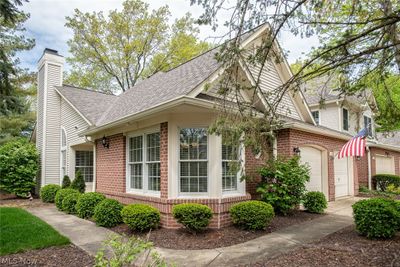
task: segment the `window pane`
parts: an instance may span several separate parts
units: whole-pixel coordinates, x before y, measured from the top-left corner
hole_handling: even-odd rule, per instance
[[[186,128],[180,130],[180,160],[199,159],[207,159],[207,130],[203,128]]]
[[[159,161],[160,159],[160,134],[158,133],[155,133],[147,135],[147,161]]]
[[[160,191],[160,163],[149,163],[148,166],[148,190],[159,191]]]
[[[237,189],[237,182],[238,176],[237,178],[237,173],[233,173],[233,172],[230,168],[230,163],[225,161],[223,161],[222,164],[222,185],[223,191],[236,191]]]
[[[131,170],[130,174],[131,182],[131,188],[136,189],[141,189],[143,188],[142,183],[143,171],[142,164],[131,164]]]
[[[208,166],[207,162],[180,162],[180,174],[181,192],[207,192],[207,170]]]
[[[129,143],[129,161],[132,162],[142,162],[143,158],[142,156],[143,152],[143,137],[141,136],[138,136],[130,138]]]
[[[79,170],[84,178],[85,182],[93,182],[93,151],[76,151],[75,156],[75,171]]]

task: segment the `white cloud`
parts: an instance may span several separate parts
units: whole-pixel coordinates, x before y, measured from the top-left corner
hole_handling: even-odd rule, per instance
[[[65,17],[73,14],[75,8],[85,12],[102,11],[106,13],[111,10],[121,8],[123,0],[45,0],[32,0],[23,5],[22,9],[31,15],[25,25],[27,30],[26,36],[36,38],[36,46],[31,51],[23,52],[19,54],[22,66],[35,71],[37,62],[45,47],[58,50],[61,55],[65,56],[69,56],[67,42],[72,37],[72,33],[65,25]],[[302,52],[308,52],[311,44],[315,46],[318,44],[316,38],[306,39],[301,39],[285,32],[280,39],[281,46],[286,50],[290,50],[289,57],[289,63],[300,57]],[[189,0],[147,0],[152,9],[168,4],[173,19],[181,17],[189,11],[195,17],[200,16],[203,10],[198,6],[191,6]],[[221,35],[225,29],[220,28],[217,33],[213,32],[209,26],[202,26],[200,29],[200,38],[204,39],[208,37],[217,36]],[[221,16],[220,22],[224,22],[224,15]],[[207,40],[212,41],[212,39]]]

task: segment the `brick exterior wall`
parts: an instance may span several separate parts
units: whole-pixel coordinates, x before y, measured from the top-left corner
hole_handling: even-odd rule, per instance
[[[301,131],[292,129],[284,129],[278,133],[277,137],[277,141],[278,155],[289,156],[294,156],[293,148],[298,147],[310,145],[315,145],[328,152],[328,188],[329,200],[331,201],[335,200],[335,189],[334,166],[334,161],[329,155],[336,151],[339,151],[346,142],[345,140],[338,139],[316,134]],[[356,158],[353,162],[354,178],[354,194],[357,195],[359,187],[358,178],[357,168]],[[362,171],[360,175],[365,175]]]
[[[247,177],[246,184],[246,191],[250,194],[252,199],[258,199],[259,195],[256,191],[257,186],[261,181],[261,177],[258,173],[257,171],[259,167],[263,165],[266,161],[261,158],[256,158],[256,157],[250,149],[246,149],[245,152],[245,173],[248,178]]]
[[[357,175],[354,176],[359,178],[358,179],[359,186],[363,186],[368,187],[368,160],[367,153],[364,157],[360,157],[362,158],[356,160],[355,171]]]

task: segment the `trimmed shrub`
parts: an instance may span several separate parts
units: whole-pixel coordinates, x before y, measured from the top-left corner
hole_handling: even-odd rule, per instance
[[[373,183],[376,189],[382,191],[386,191],[387,186],[391,184],[392,184],[396,187],[400,187],[400,176],[388,174],[377,174],[372,177],[372,179]]]
[[[56,194],[61,188],[59,185],[53,184],[48,184],[50,185],[46,185],[40,189],[40,197],[43,202],[50,203],[54,203]]]
[[[395,194],[400,195],[400,186],[397,187],[393,184],[391,184],[387,186],[386,191],[387,192],[393,194]]]
[[[63,189],[68,188],[71,186],[71,181],[68,175],[65,175],[63,178],[62,183],[62,187]]]
[[[258,230],[265,229],[270,223],[275,216],[273,207],[269,204],[261,201],[252,200],[252,201],[241,202],[232,206],[229,211],[233,224],[241,228],[251,230]]]
[[[71,188],[77,190],[81,193],[84,193],[85,191],[86,185],[83,177],[80,171],[77,171],[75,175],[75,179],[73,180],[71,184]]]
[[[208,226],[213,214],[211,208],[205,205],[194,203],[186,203],[182,204],[174,205],[172,211],[173,216],[177,221],[177,222],[182,224],[190,231],[194,232],[198,232],[204,230]]]
[[[303,196],[306,191],[306,182],[310,180],[309,171],[309,167],[306,165],[300,164],[299,157],[297,156],[287,159],[279,158],[275,160],[271,160],[258,171],[262,177],[262,181],[256,191],[261,194],[261,200],[272,205],[276,213],[280,213],[285,215],[300,204]]]
[[[38,164],[39,156],[34,144],[30,143],[24,139],[18,139],[0,146],[0,190],[4,190],[8,193],[14,194],[18,196],[25,197],[34,189],[36,183],[35,180],[38,169]]]
[[[303,201],[303,204],[306,210],[312,213],[323,213],[324,211],[327,207],[327,201],[324,194],[321,192],[316,192],[312,191],[305,194]]]
[[[63,198],[62,203],[62,210],[70,214],[75,214],[76,212],[76,208],[75,208],[79,198],[80,198],[81,194],[82,193],[77,192],[75,193],[68,194]]]
[[[101,202],[102,200],[106,199],[105,196],[99,193],[95,192],[90,192],[88,193],[82,194],[78,201],[76,205],[76,212],[79,217],[84,218],[89,218],[93,216],[94,210],[97,204]]]
[[[124,207],[121,212],[123,222],[129,226],[129,228],[135,231],[144,231],[156,228],[159,226],[160,220],[160,212],[155,208],[151,206],[144,204],[131,204]]]
[[[124,206],[117,201],[118,200],[110,199],[104,199],[96,206],[94,210],[93,217],[97,225],[107,227],[113,227],[121,223],[122,222],[121,211],[123,207]]]
[[[357,231],[361,234],[369,238],[390,238],[394,236],[396,232],[400,227],[400,213],[397,202],[391,199],[377,198],[373,198],[371,199],[363,200],[359,201],[352,206],[353,210],[353,214]]]
[[[63,210],[62,203],[65,197],[70,194],[79,193],[77,190],[69,188],[65,189],[60,189],[56,194],[55,199],[55,203],[56,207],[60,210]]]

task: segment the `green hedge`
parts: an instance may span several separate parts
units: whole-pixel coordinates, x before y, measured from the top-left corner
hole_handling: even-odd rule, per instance
[[[155,208],[151,206],[144,204],[132,204],[124,207],[121,212],[123,222],[129,226],[129,228],[135,231],[144,231],[156,228],[159,226],[160,220],[160,212]]]
[[[355,223],[357,231],[361,234],[369,238],[392,238],[395,234],[400,228],[400,205],[395,201],[391,199],[379,198],[373,198],[371,199],[363,200],[359,201],[352,206]]]
[[[118,200],[110,199],[104,199],[95,207],[93,217],[97,225],[107,227],[113,227],[121,223],[122,222],[121,211],[123,207],[124,206],[117,201]]]
[[[372,179],[374,186],[377,190],[386,191],[387,186],[391,184],[392,184],[397,187],[400,187],[400,176],[388,174],[377,174],[373,176]]]
[[[75,179],[72,182],[70,187],[77,190],[81,193],[85,193],[86,184],[85,183],[83,176],[80,171],[77,171],[75,175]]]
[[[261,201],[251,200],[253,201],[248,201],[239,203],[234,205],[230,208],[230,214],[233,224],[245,229],[254,230],[258,230],[265,229],[269,224],[275,216],[273,207],[269,204]]]
[[[321,192],[315,192],[314,191],[306,193],[303,199],[303,204],[306,210],[312,213],[323,213],[326,208],[327,208],[327,201],[325,195]]]
[[[76,205],[76,212],[79,217],[84,218],[89,218],[93,216],[94,210],[97,205],[98,204],[103,200],[105,199],[105,196],[99,193],[95,192],[90,192],[88,193],[82,194],[78,201]]]
[[[62,187],[63,189],[68,188],[71,186],[71,181],[68,175],[65,175],[63,178],[62,183]]]
[[[193,232],[198,232],[203,230],[208,227],[208,226],[213,214],[211,208],[205,205],[193,203],[186,203],[173,206],[172,213],[177,222],[182,224],[188,229]]]
[[[43,202],[50,203],[54,203],[56,194],[61,188],[59,185],[53,184],[43,186],[40,190],[40,198],[41,198]]]
[[[81,193],[77,192],[76,193],[72,193],[68,194],[63,198],[62,203],[62,210],[67,213],[71,214],[75,214],[76,212],[76,205],[81,195]]]
[[[61,189],[56,193],[55,200],[55,204],[58,209],[62,211],[63,209],[62,203],[64,198],[68,195],[71,194],[79,193],[78,191],[73,189],[68,188],[66,189]]]

